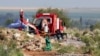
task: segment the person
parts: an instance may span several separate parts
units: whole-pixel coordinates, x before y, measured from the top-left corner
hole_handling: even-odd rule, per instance
[[[47,33],[48,33],[48,25],[46,23],[44,27],[44,32]]]
[[[60,30],[57,30],[56,33],[57,33],[56,36],[58,41],[60,41],[61,38],[63,41],[63,38],[64,40],[63,35]]]
[[[42,29],[44,29],[45,25],[48,24],[47,20],[45,19],[43,19],[42,24]]]

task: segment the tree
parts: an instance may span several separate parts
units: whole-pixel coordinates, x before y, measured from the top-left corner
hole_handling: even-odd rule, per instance
[[[90,31],[93,31],[94,29],[94,25],[90,25]]]
[[[13,19],[7,19],[5,22],[5,24],[6,26],[12,23],[13,21]]]
[[[35,13],[53,13],[57,14],[58,17],[64,22],[66,27],[69,27],[70,25],[70,21],[67,15],[65,15],[64,11],[56,8],[55,9],[49,8],[45,9],[40,9]]]
[[[100,29],[100,22],[98,22],[92,27]]]

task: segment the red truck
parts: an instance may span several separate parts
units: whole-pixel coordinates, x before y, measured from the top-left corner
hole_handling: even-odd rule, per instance
[[[34,20],[34,22],[35,26],[37,22],[38,25],[36,26],[40,28],[43,28],[41,26],[42,26],[42,22],[44,19],[47,20],[49,29],[49,33],[53,34],[57,34],[56,33],[57,30],[62,31],[63,31],[63,27],[62,20],[59,19],[56,14],[50,13],[39,13],[37,14],[36,15],[36,16]],[[40,30],[42,29],[38,29]],[[40,27],[39,27],[39,26],[40,26]]]

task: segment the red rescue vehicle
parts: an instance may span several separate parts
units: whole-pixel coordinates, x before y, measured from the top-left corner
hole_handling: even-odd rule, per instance
[[[24,14],[22,10],[20,12],[20,19],[22,23],[26,24],[30,27],[34,29],[37,34],[41,34],[42,29],[43,30],[42,26],[43,22],[43,20],[47,20],[48,27],[49,29],[49,33],[52,35],[59,34],[59,33],[63,34],[63,30],[64,26],[62,22],[62,20],[60,20],[56,14],[52,13],[40,13],[36,14],[35,18],[32,25],[31,23],[30,23],[26,21],[25,17],[24,19]]]

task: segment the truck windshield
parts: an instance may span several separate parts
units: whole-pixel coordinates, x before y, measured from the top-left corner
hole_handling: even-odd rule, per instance
[[[35,25],[38,26],[41,24],[42,20],[43,19],[36,19],[34,22]]]
[[[49,24],[53,23],[52,22],[51,18],[49,17],[40,17],[42,18],[34,19],[34,22],[33,23],[37,26],[39,26],[42,22],[43,19],[46,19]]]

